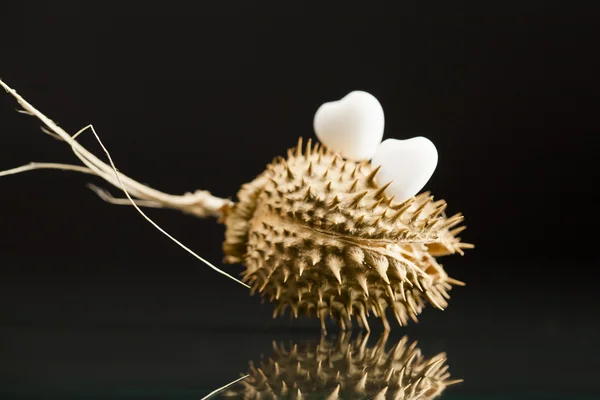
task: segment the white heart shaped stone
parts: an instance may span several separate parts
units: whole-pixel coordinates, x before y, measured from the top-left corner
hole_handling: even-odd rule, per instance
[[[384,127],[384,114],[381,104],[373,95],[363,91],[354,91],[337,101],[328,102],[321,105],[315,114],[313,123],[316,136],[326,146],[343,157],[354,161],[369,160],[374,154],[383,137]]]
[[[435,145],[428,139],[424,137],[416,137],[405,140],[387,139],[378,146],[371,162],[374,167],[381,166],[376,179],[381,186],[391,181],[393,182],[386,190],[386,194],[395,196],[395,200],[402,202],[417,194],[425,185],[434,173],[438,160],[438,154]]]

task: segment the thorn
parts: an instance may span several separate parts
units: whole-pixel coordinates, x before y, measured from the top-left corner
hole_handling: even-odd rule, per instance
[[[327,184],[325,190],[326,188],[326,192],[330,193],[332,190],[332,186],[331,188],[332,183],[330,180]]]
[[[349,207],[354,208],[359,206],[361,200],[368,194],[368,191],[363,191],[365,192],[360,193],[354,197],[350,203],[349,202]]]
[[[307,174],[308,176],[312,176],[313,171],[313,167],[312,160],[309,164],[309,166],[307,170]]]
[[[431,230],[435,225],[443,221],[442,217],[438,217],[430,218],[428,216],[428,218],[423,225],[423,228],[427,230]]]
[[[311,187],[309,186],[306,192],[306,193],[303,198],[304,201],[310,201],[314,200],[314,196],[315,197],[311,190]]]
[[[357,178],[353,183],[348,191],[348,193],[353,193],[356,189],[359,181]]]
[[[363,214],[359,216],[356,220],[356,224],[358,225],[362,225],[364,223],[365,215]]]
[[[385,262],[381,262],[381,263],[377,262],[373,265],[374,267],[386,284],[390,285],[389,277],[387,275],[388,263],[386,258],[382,258],[381,260],[385,260]]]
[[[385,197],[384,195],[384,191],[390,186],[393,181],[390,181],[385,185],[380,188],[374,193],[373,198],[379,199],[383,199]]]
[[[428,289],[425,293],[430,302],[437,308],[443,311],[444,311],[444,308],[441,306],[430,292]]]
[[[410,222],[413,223],[417,220],[421,213],[427,205],[431,202],[433,198],[432,197],[428,197],[426,201],[417,208],[414,213],[412,218],[411,218]]]
[[[350,177],[353,179],[355,179],[359,168],[358,164],[354,169]]]
[[[308,159],[309,156],[311,156],[312,150],[312,140],[310,137],[307,141],[306,145],[305,156]]]
[[[326,170],[321,179],[324,180],[326,180],[328,175],[329,169],[326,169]],[[320,160],[319,161],[320,163]]]
[[[340,285],[342,284],[342,280],[340,270],[341,272],[341,267],[338,263],[334,263],[330,262],[331,263],[327,263],[327,265],[332,272],[335,277]]]
[[[415,199],[418,201],[420,201],[425,198],[430,196],[431,194],[431,192],[429,191],[427,191],[422,193],[418,195],[417,195]]]
[[[363,290],[364,293],[366,297],[369,297],[368,284],[367,280],[365,275],[358,275],[357,274],[356,279]]]
[[[462,242],[458,244],[458,247],[462,249],[471,249],[475,248],[475,246],[474,244]]]
[[[345,162],[343,163],[341,169],[341,173],[344,173],[347,165],[347,161],[343,161]]]
[[[381,167],[382,166],[379,166],[371,172],[366,178],[366,181],[368,185],[377,187],[376,186],[374,179]]]
[[[289,165],[286,165],[286,168],[288,181],[291,181],[295,179],[295,177],[290,168]]]
[[[333,160],[331,164],[332,167],[336,167],[337,165],[338,160],[339,156],[336,154],[333,158]]]
[[[460,233],[466,229],[466,226],[462,226],[451,230],[450,231],[449,233],[454,236],[455,236]]]
[[[432,372],[436,370],[444,363],[445,359],[446,358],[442,357],[433,362],[425,368],[424,373],[423,371],[423,376],[426,377],[430,376]]]
[[[395,195],[392,195],[392,196],[388,198],[385,202],[386,205],[390,206],[391,204],[394,200],[395,199]]]
[[[375,227],[379,226],[380,222],[381,224],[382,216],[380,216],[376,218],[371,224],[371,226]]]
[[[412,204],[410,202],[409,204],[405,204],[404,206],[399,209],[398,209],[396,213],[390,217],[389,221],[392,223],[394,223],[409,209]]]
[[[412,197],[399,204],[392,207],[392,208],[396,210],[403,209],[407,209],[416,201],[416,197]]]
[[[391,300],[395,302],[396,300],[396,298],[392,288],[391,285],[387,285],[386,288],[386,292],[388,296]]]
[[[446,223],[442,226],[442,229],[451,228],[458,224],[464,220],[464,216],[460,213],[458,213],[448,219]]]
[[[370,207],[370,210],[373,211],[382,203],[383,199],[384,198],[378,198],[380,199],[376,201],[373,205],[373,206]],[[385,212],[385,210],[383,215],[382,213],[382,216],[384,216]]]
[[[302,137],[299,137],[296,152],[296,157],[301,157],[302,155],[302,144],[303,140]]]
[[[341,200],[340,200],[338,195],[336,195],[329,205],[331,207],[333,207],[341,203]]]
[[[447,206],[447,203],[443,203],[445,204],[440,205],[433,213],[428,216],[428,220],[430,218],[435,218],[445,210]]]

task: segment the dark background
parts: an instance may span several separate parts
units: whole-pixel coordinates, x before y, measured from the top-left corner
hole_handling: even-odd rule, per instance
[[[451,275],[469,284],[455,290],[450,307],[443,313],[427,308],[419,324],[393,331],[422,341],[425,352],[448,351],[453,374],[467,380],[455,393],[590,393],[599,388],[596,258],[595,239],[598,122],[596,13],[557,2],[431,3],[418,5],[397,2],[352,6],[294,3],[252,5],[248,2],[155,3],[14,2],[2,6],[0,78],[71,133],[92,122],[121,171],[162,191],[177,194],[202,188],[233,200],[240,185],[253,179],[271,159],[295,144],[298,136],[313,137],[312,118],[319,105],[360,88],[378,97],[386,114],[386,137],[407,138],[423,134],[436,144],[440,157],[438,168],[426,188],[449,202],[449,212],[464,212],[469,229],[462,236],[477,249],[442,261]],[[145,390],[145,394],[191,387],[190,397],[231,380],[287,331],[318,338],[317,321],[271,320],[272,307],[196,261],[144,221],[132,208],[107,205],[83,186],[89,181],[103,185],[99,180],[69,172],[41,171],[2,178],[0,195],[0,389],[13,396],[44,396],[76,390]],[[0,98],[0,170],[35,161],[76,162],[67,146],[40,133],[38,121],[15,112],[16,102],[3,92]],[[149,210],[151,218],[203,257],[220,264],[224,226],[170,211]],[[100,156],[92,136],[85,133],[80,141]],[[240,273],[241,266],[224,266],[230,273]]]

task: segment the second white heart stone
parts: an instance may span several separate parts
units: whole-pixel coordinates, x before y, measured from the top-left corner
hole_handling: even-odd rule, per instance
[[[373,95],[363,91],[354,91],[337,101],[325,103],[316,111],[313,123],[316,136],[324,145],[348,159],[355,161],[371,159],[383,137],[384,127],[384,113],[380,103]]]
[[[386,194],[395,196],[395,200],[401,202],[415,195],[424,187],[435,171],[438,160],[438,154],[435,145],[428,139],[424,137],[416,137],[405,140],[387,139],[378,146],[371,162],[374,167],[381,166],[376,179],[381,186],[391,181],[393,182],[386,190]]]

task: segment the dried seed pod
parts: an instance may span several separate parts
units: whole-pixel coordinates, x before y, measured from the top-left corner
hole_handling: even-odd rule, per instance
[[[409,319],[416,321],[426,302],[442,310],[447,306],[448,292],[452,286],[463,282],[449,278],[434,256],[458,253],[473,246],[460,241],[451,230],[464,219],[460,214],[447,218],[444,213],[445,201],[436,201],[426,192],[400,204],[385,194],[386,182],[377,182],[377,170],[370,163],[348,161],[318,144],[313,146],[309,140],[304,150],[300,138],[297,147],[289,150],[287,159],[277,158],[253,181],[244,185],[238,194],[238,201],[225,215],[226,239],[223,246],[226,262],[245,264],[243,280],[265,298],[275,303],[274,318],[289,309],[296,318],[300,314],[316,315],[320,318],[323,330],[328,316],[338,321],[343,328],[351,327],[353,315],[358,319],[359,324],[370,329],[366,318],[370,312],[382,320],[385,329],[389,330],[386,312],[389,308],[400,325],[406,325]]]
[[[386,352],[387,338],[384,334],[374,346],[368,344],[368,336],[351,340],[349,336],[343,335],[335,341],[329,341],[322,337],[319,343],[293,344],[291,348],[287,348],[282,344],[273,343],[273,352],[267,359],[263,359],[256,365],[251,361],[247,378],[223,394],[225,397],[249,399],[281,399],[326,398],[331,400],[342,399],[401,399],[405,400],[432,399],[439,397],[449,385],[461,382],[461,380],[450,380],[445,354],[441,353],[430,359],[425,358],[414,342],[410,343],[405,336]]]

